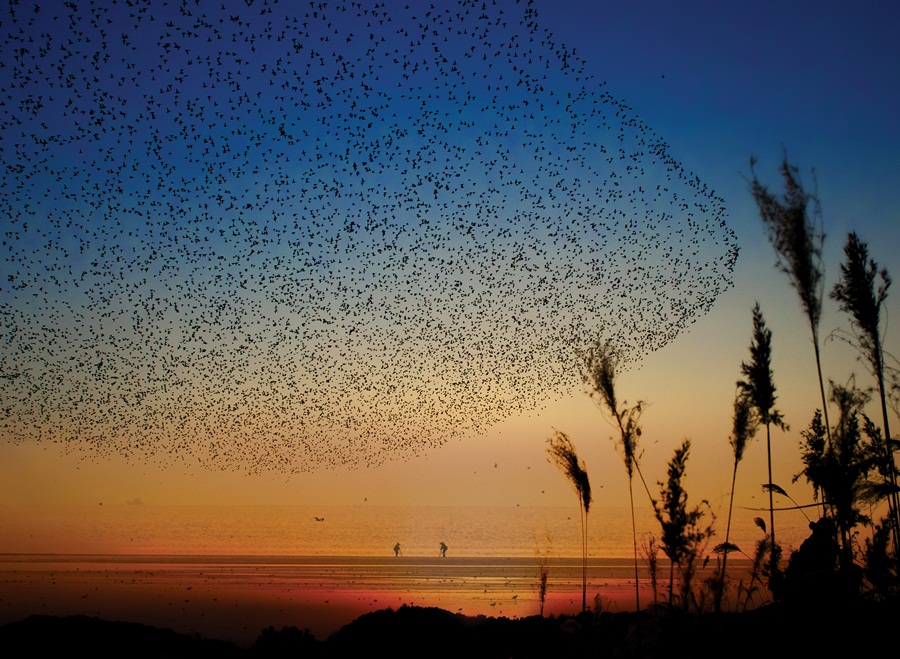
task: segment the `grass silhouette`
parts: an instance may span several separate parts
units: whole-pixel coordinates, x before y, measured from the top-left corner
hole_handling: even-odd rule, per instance
[[[828,441],[831,442],[828,411],[821,360],[819,330],[822,311],[822,300],[824,284],[824,269],[822,259],[824,232],[821,225],[821,212],[818,198],[805,190],[800,180],[797,167],[790,165],[785,156],[780,167],[785,187],[783,198],[779,199],[761,184],[754,173],[750,189],[756,202],[769,240],[777,255],[777,265],[789,278],[799,297],[810,327],[814,348],[820,392]],[[813,205],[812,217],[806,210],[811,201]],[[751,171],[756,161],[751,157]]]
[[[660,543],[663,551],[670,560],[670,570],[668,594],[668,605],[672,607],[674,599],[674,570],[677,565],[681,575],[681,601],[683,610],[688,610],[692,594],[692,578],[702,543],[713,535],[712,526],[702,527],[705,502],[689,510],[687,503],[688,496],[683,484],[690,447],[690,440],[685,439],[680,447],[678,447],[668,465],[666,484],[660,482],[660,501],[653,501],[655,515],[660,524],[662,531]]]
[[[553,435],[547,439],[549,445],[547,449],[551,459],[563,473],[573,486],[579,499],[581,525],[583,594],[582,611],[587,610],[586,585],[588,513],[592,500],[591,488],[587,472],[582,461],[578,458],[573,444],[567,435],[559,431],[555,431]],[[545,580],[542,575],[542,580],[545,585]]]
[[[882,448],[887,476],[893,490],[889,500],[891,519],[894,530],[894,553],[900,552],[900,502],[898,498],[896,466],[889,427],[885,378],[885,359],[881,334],[881,312],[892,280],[885,269],[879,269],[874,260],[869,257],[867,244],[859,239],[855,232],[850,232],[844,249],[845,261],[841,266],[841,278],[831,291],[831,297],[838,302],[842,310],[851,316],[851,324],[856,334],[857,346],[870,367],[878,389],[883,420],[884,440]]]
[[[549,532],[546,532],[542,543],[535,539],[535,554],[537,558],[539,571],[539,590],[540,616],[543,617],[548,585],[549,570],[552,554],[552,539]]]
[[[749,362],[742,363],[741,370],[746,379],[738,381],[738,386],[742,393],[752,402],[760,421],[766,428],[768,479],[767,484],[772,485],[771,426],[775,425],[783,430],[788,430],[781,414],[774,406],[776,398],[771,365],[771,349],[772,333],[766,326],[759,304],[757,302],[753,309],[753,337],[750,349],[751,357]],[[770,533],[772,546],[770,572],[773,577],[777,574],[777,554],[775,550],[777,544],[775,532],[773,492],[769,486]]]
[[[739,390],[735,396],[733,418],[733,427],[729,442],[732,448],[734,457],[725,540],[721,546],[722,562],[721,569],[718,579],[715,606],[717,611],[721,610],[721,603],[726,580],[726,571],[728,554],[734,549],[738,549],[730,543],[730,536],[736,479],[738,465],[742,460],[748,444],[757,432],[759,420],[752,402],[745,392]]]
[[[629,496],[632,526],[636,609],[640,610],[640,599],[638,565],[638,549],[633,492],[633,475],[636,470],[651,502],[652,497],[640,469],[638,442],[641,432],[639,421],[645,404],[642,400],[630,407],[626,400],[620,408],[615,387],[618,365],[618,356],[611,341],[602,342],[598,340],[589,346],[582,356],[582,377],[591,397],[602,411],[612,420],[619,432],[619,441],[617,445],[621,450],[629,484]]]

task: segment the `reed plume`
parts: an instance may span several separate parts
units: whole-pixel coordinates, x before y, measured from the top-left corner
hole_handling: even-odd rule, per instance
[[[771,348],[772,334],[766,325],[758,302],[753,309],[753,336],[750,348],[751,358],[749,362],[742,362],[741,370],[746,379],[738,381],[737,385],[740,391],[752,402],[761,423],[766,426],[768,485],[772,485],[771,426],[775,425],[783,430],[788,430],[781,414],[774,406],[776,400],[771,363]],[[778,556],[774,520],[774,505],[772,488],[768,486],[769,498],[771,548],[770,574],[774,576],[777,571]]]
[[[567,435],[559,431],[554,431],[554,435],[548,438],[548,452],[552,461],[563,473],[570,482],[578,495],[581,512],[581,530],[583,574],[583,611],[587,610],[586,601],[586,578],[588,513],[592,499],[591,488],[587,472],[582,461],[578,458],[573,444]]]
[[[725,581],[728,552],[738,548],[730,543],[730,532],[733,508],[737,469],[739,464],[742,460],[747,446],[758,430],[759,421],[758,416],[752,402],[745,392],[739,390],[735,398],[733,412],[733,428],[729,440],[733,452],[734,462],[726,531],[725,542],[721,546],[723,555],[721,573],[718,582],[718,589],[716,595],[716,611],[720,610]]]
[[[711,525],[705,528],[700,525],[704,512],[700,505],[688,510],[687,501],[688,497],[683,482],[691,444],[686,438],[675,452],[668,466],[666,484],[659,482],[661,502],[653,501],[654,513],[662,529],[661,544],[663,551],[670,560],[669,605],[673,602],[674,567],[678,566],[682,576],[682,605],[687,610],[691,591],[691,581],[702,542],[714,534]]]
[[[636,608],[640,611],[640,601],[638,567],[638,548],[633,493],[633,473],[637,472],[651,502],[652,496],[640,470],[639,461],[638,439],[641,435],[639,420],[645,404],[642,400],[629,407],[626,401],[619,407],[615,387],[618,365],[618,356],[611,341],[602,342],[598,340],[591,344],[583,354],[582,367],[582,377],[591,397],[603,413],[611,419],[619,431],[619,439],[618,446],[621,450],[629,482],[629,493],[632,523]]]
[[[785,273],[798,294],[812,334],[822,406],[829,446],[831,441],[827,402],[821,363],[819,332],[824,284],[824,270],[822,255],[825,234],[821,225],[821,213],[818,198],[804,189],[797,168],[789,164],[785,156],[780,167],[785,187],[784,196],[780,199],[761,184],[754,172],[751,187],[751,192],[757,204],[769,241],[776,253],[778,268]],[[806,211],[811,202],[813,209],[812,215]],[[751,169],[756,162],[751,157]]]
[[[900,554],[900,500],[897,493],[897,477],[888,417],[885,377],[885,357],[881,336],[881,310],[885,303],[891,279],[884,268],[879,269],[875,261],[869,257],[867,244],[859,239],[856,233],[849,233],[844,249],[846,260],[841,266],[841,278],[831,291],[831,298],[839,303],[841,310],[849,314],[856,335],[857,347],[868,362],[878,387],[883,420],[884,438],[882,450],[888,478],[893,490],[889,500],[889,508],[894,530],[894,552]]]

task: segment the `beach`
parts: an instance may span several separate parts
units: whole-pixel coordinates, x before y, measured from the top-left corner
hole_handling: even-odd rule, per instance
[[[307,628],[321,640],[366,612],[409,605],[439,608],[468,615],[519,618],[539,614],[538,564],[534,558],[488,558],[229,556],[24,555],[0,554],[0,625],[36,614],[63,616],[79,614],[111,620],[135,622],[228,641],[247,647],[269,626]],[[588,600],[591,607],[595,597],[605,611],[634,610],[633,562],[620,558],[588,560]],[[581,561],[562,557],[550,563],[545,615],[575,614],[581,609]],[[645,566],[641,566],[642,607],[654,598]],[[733,575],[747,568],[736,560]],[[660,570],[660,578],[668,573],[667,567]]]

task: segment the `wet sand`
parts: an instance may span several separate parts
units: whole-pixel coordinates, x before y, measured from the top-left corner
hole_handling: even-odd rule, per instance
[[[440,608],[469,615],[522,617],[539,614],[538,568],[535,558],[480,558],[185,556],[73,556],[0,554],[0,624],[24,618],[31,614],[64,615],[82,614],[112,620],[136,622],[249,646],[266,626],[309,628],[320,640],[364,613],[405,604]],[[588,602],[590,607],[597,596],[604,611],[625,611],[635,609],[633,566],[627,559],[590,559],[588,571]],[[581,607],[581,563],[579,559],[554,559],[551,563],[544,614],[576,613]],[[652,603],[653,595],[646,569],[641,567],[641,605]],[[746,570],[746,563],[737,562],[728,572],[736,577]],[[668,567],[661,566],[660,579],[668,576]],[[697,583],[708,575],[710,568],[696,577]]]

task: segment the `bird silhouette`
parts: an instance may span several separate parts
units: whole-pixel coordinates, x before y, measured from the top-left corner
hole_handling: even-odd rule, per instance
[[[449,1],[378,4],[357,2],[123,3],[94,1],[28,8],[15,2],[2,5],[3,62],[0,66],[0,213],[4,219],[0,239],[0,427],[4,441],[56,442],[92,461],[115,454],[138,460],[198,464],[213,469],[297,472],[412,458],[462,435],[476,435],[504,418],[534,409],[580,386],[575,350],[600,334],[620,346],[622,363],[633,363],[670,342],[730,287],[738,244],[726,221],[725,202],[675,159],[665,141],[587,71],[587,65],[544,28],[532,3]]]

